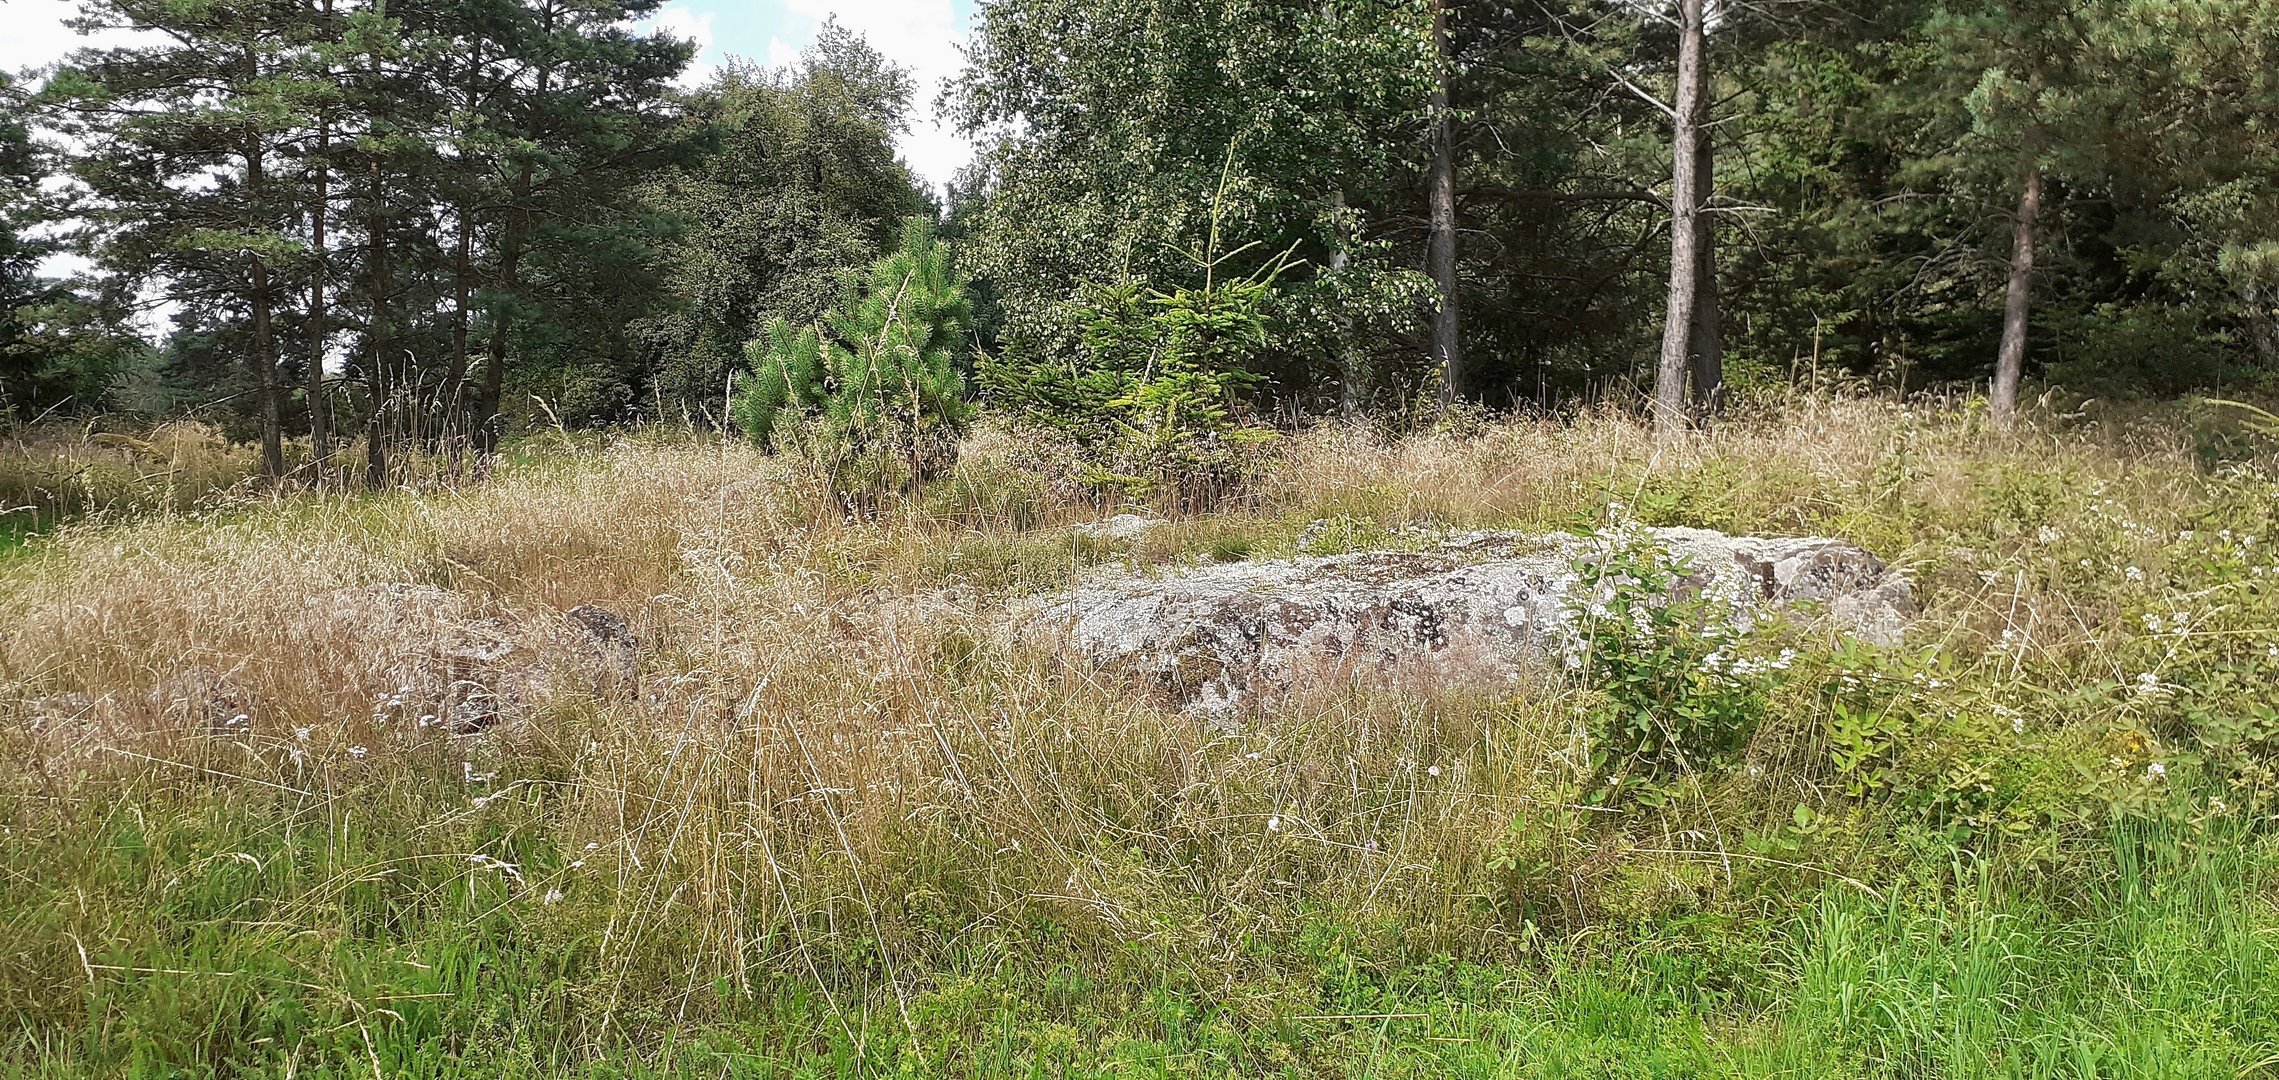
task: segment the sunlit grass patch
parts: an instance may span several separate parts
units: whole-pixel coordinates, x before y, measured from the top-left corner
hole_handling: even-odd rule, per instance
[[[2265,462],[2198,468],[2186,429],[2149,420],[1995,440],[1960,420],[1875,402],[1820,400],[1667,448],[1621,417],[1593,416],[1394,441],[1326,428],[1289,437],[1276,470],[1241,499],[1116,538],[1073,528],[1133,508],[1044,482],[1023,463],[1041,452],[984,432],[934,489],[850,509],[789,461],[681,433],[530,439],[487,480],[356,496],[301,494],[68,526],[0,560],[0,830],[0,1059],[30,1075],[764,1075],[2235,1076],[2274,1055],[2270,820],[2279,732],[2267,695],[2279,663],[2279,486]],[[1748,694],[1628,693],[1591,673],[1483,689],[1414,678],[1309,681],[1237,725],[1212,724],[1007,622],[1004,613],[1105,566],[1169,573],[1200,564],[1433,545],[1465,528],[1589,531],[1632,520],[1850,538],[1914,573],[1922,611],[1900,650],[1855,649],[1783,624],[1719,652],[1750,661]],[[1701,711],[1682,754],[1609,759],[1616,722],[1639,711]],[[618,618],[639,642],[638,678],[619,678],[565,613],[584,604]],[[1701,656],[1666,625],[1616,659]]]

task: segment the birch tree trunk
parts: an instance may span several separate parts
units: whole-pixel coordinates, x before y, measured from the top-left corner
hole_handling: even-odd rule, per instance
[[[2254,284],[2241,289],[2247,312],[2248,334],[2259,363],[2267,370],[2279,370],[2279,302],[2278,290],[2266,285]]]

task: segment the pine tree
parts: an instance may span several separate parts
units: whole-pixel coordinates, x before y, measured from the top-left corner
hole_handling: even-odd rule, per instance
[[[286,227],[293,198],[273,170],[299,119],[290,91],[291,28],[300,12],[297,0],[218,0],[194,4],[151,3],[144,0],[91,0],[75,23],[83,29],[130,25],[161,31],[152,44],[76,52],[45,90],[65,130],[85,140],[74,170],[97,198],[103,262],[127,278],[169,277],[178,300],[210,307],[211,321],[235,339],[233,348],[254,378],[265,471],[282,477],[281,384],[276,314],[281,298],[278,268],[298,261],[303,249]]]
[[[730,373],[744,365],[744,345],[766,316],[779,315],[796,325],[811,324],[832,309],[847,275],[860,272],[896,242],[905,219],[929,211],[927,198],[907,165],[896,158],[895,135],[906,127],[913,89],[911,77],[857,37],[827,22],[796,68],[773,72],[731,62],[712,83],[689,97],[687,125],[713,137],[711,149],[696,161],[662,175],[645,194],[644,204],[683,216],[687,227],[669,243],[664,259],[670,290],[680,303],[641,327],[658,357],[658,393],[669,403],[717,408]]]
[[[488,451],[502,434],[501,408],[511,349],[520,331],[531,330],[524,340],[555,344],[580,335],[554,334],[529,322],[573,323],[600,301],[630,291],[631,280],[595,280],[577,272],[585,265],[624,266],[639,262],[639,250],[652,247],[653,218],[621,213],[637,183],[690,152],[669,101],[669,81],[689,63],[694,46],[661,34],[641,35],[627,28],[660,7],[663,0],[517,0],[483,22],[496,50],[493,91],[482,98],[483,130],[498,196],[493,254],[486,269],[488,337],[472,423],[478,446]],[[608,328],[614,349],[628,351],[619,317]]]
[[[37,273],[39,264],[54,246],[29,234],[40,221],[34,197],[43,172],[20,112],[13,108],[15,89],[9,75],[0,71],[0,102],[12,106],[0,121],[0,418],[44,406],[45,358],[36,353],[28,309],[46,300],[50,290]]]
[[[831,460],[842,484],[851,479],[850,468],[866,470],[865,480],[883,487],[890,479],[904,486],[925,482],[955,460],[956,443],[972,416],[958,362],[971,321],[971,303],[930,218],[913,217],[904,225],[901,248],[873,264],[864,283],[825,321],[827,329],[798,329],[779,317],[747,349],[754,368],[736,407],[737,420],[753,437],[782,446],[807,438],[807,449]]]

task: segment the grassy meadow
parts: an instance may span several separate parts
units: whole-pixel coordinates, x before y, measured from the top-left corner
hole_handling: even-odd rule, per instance
[[[1290,435],[1240,497],[1125,542],[1070,531],[1122,508],[1071,486],[1048,445],[1004,431],[975,435],[947,480],[852,514],[797,463],[679,431],[529,437],[486,479],[367,495],[277,494],[242,479],[257,463],[186,428],[129,443],[20,441],[0,457],[0,507],[44,506],[0,555],[0,1075],[30,1077],[2253,1077],[2279,1074],[2279,466],[2268,441],[2202,406],[2083,406],[2000,435],[1940,404],[1820,396],[1756,408],[1678,446],[1613,413],[1493,423],[1396,439],[1327,428]],[[1627,699],[1585,677],[1490,689],[1407,680],[1304,687],[1235,726],[1208,724],[1037,637],[1005,631],[1004,611],[1099,564],[1161,565],[1368,549],[1464,528],[1593,529],[1621,520],[1851,539],[1911,572],[1922,611],[1905,648],[1878,653],[1781,626],[1746,647],[1794,655],[1729,709],[1741,741],[1704,767],[1613,790],[1600,732]],[[580,604],[621,615],[641,642],[637,676],[614,672],[562,618]]]

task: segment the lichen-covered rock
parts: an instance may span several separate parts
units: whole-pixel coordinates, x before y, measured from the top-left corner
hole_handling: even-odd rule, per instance
[[[1194,711],[1221,714],[1261,694],[1285,690],[1307,679],[1420,666],[1457,679],[1508,679],[1555,660],[1573,639],[1569,620],[1584,577],[1577,567],[1611,549],[1608,538],[1489,532],[1459,535],[1432,549],[1223,564],[1150,574],[1117,572],[1099,575],[1030,611],[1022,623],[1064,628],[1077,651],[1098,662],[1140,670]],[[1874,644],[1896,643],[1914,607],[1906,578],[1857,546],[1829,539],[1733,537],[1706,529],[1638,529],[1635,536],[1688,567],[1684,586],[1727,600],[1742,623],[1766,608],[1792,608]]]
[[[1100,540],[1131,541],[1138,540],[1164,523],[1161,519],[1130,513],[1120,513],[1108,519],[1076,525],[1072,530],[1077,535]]]
[[[584,604],[564,612],[564,625],[569,637],[568,649],[583,661],[598,692],[630,687],[639,679],[640,642],[625,617],[595,605]]]

